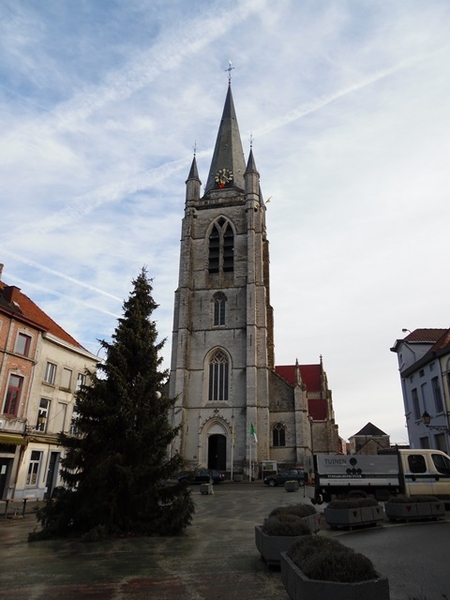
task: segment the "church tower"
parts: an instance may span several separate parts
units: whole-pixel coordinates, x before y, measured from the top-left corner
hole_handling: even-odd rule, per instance
[[[209,173],[203,195],[195,155],[186,182],[185,212],[182,224],[179,281],[175,296],[174,317],[169,392],[170,397],[175,398],[174,425],[181,425],[176,450],[182,454],[188,466],[200,466],[249,475],[252,464],[270,457],[269,381],[274,368],[273,310],[270,305],[269,252],[265,222],[266,210],[259,183],[259,177],[252,151],[245,162],[231,88],[229,84]]]

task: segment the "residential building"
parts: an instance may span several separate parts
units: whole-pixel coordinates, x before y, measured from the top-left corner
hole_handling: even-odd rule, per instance
[[[200,465],[252,476],[257,475],[256,466],[271,459],[283,464],[302,464],[315,445],[330,452],[338,452],[340,443],[325,374],[321,365],[316,387],[309,385],[307,371],[297,364],[277,369],[275,365],[273,309],[270,302],[269,246],[266,224],[266,208],[260,185],[260,179],[252,148],[245,162],[231,88],[229,84],[211,164],[203,194],[195,155],[186,182],[185,208],[181,237],[179,283],[175,298],[169,394],[174,400],[173,424],[180,427],[180,433],[173,450],[181,453],[188,466]],[[321,394],[317,406],[322,402],[323,408],[312,411],[310,404],[317,393]]]
[[[90,353],[15,286],[9,286],[0,280],[0,490],[0,498],[31,498],[41,499],[50,493],[59,482],[59,467],[63,450],[58,444],[58,435],[61,431],[70,432],[76,390],[86,379],[86,372],[95,370],[98,358]]]
[[[407,426],[410,444],[412,448],[434,448],[450,453],[449,420],[450,408],[450,329],[416,329],[408,334],[405,338],[397,340],[391,350],[397,354]]]
[[[382,450],[386,450],[390,449],[390,436],[376,426],[369,422],[359,431],[349,438],[349,454],[374,455],[378,454]]]

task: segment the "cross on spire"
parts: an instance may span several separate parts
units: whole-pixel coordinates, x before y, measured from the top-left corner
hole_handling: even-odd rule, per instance
[[[231,71],[235,69],[234,65],[233,67],[231,61],[228,61],[228,68],[224,70],[226,71],[224,72],[228,72],[228,82],[230,85],[231,81]]]

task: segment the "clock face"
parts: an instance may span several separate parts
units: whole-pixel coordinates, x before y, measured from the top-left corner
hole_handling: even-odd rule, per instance
[[[220,188],[222,188],[233,180],[233,175],[232,171],[226,168],[221,168],[223,169],[219,169],[215,176],[215,180],[219,187]]]

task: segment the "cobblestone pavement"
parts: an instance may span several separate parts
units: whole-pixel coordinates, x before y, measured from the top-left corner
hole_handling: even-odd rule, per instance
[[[183,536],[164,538],[123,538],[88,544],[65,540],[27,543],[27,534],[36,527],[32,504],[28,504],[25,516],[21,519],[21,506],[10,506],[8,510],[12,518],[4,519],[0,513],[0,600],[141,600],[145,599],[168,600],[235,600],[289,600],[281,582],[279,570],[267,568],[256,548],[254,538],[254,525],[261,524],[273,507],[305,501],[302,489],[294,493],[286,493],[283,487],[268,488],[260,482],[246,483],[225,483],[215,486],[215,495],[200,495],[198,488],[193,488],[196,510],[193,523]],[[421,596],[391,595],[391,600],[436,600],[425,593]],[[327,528],[320,535],[337,535]]]

